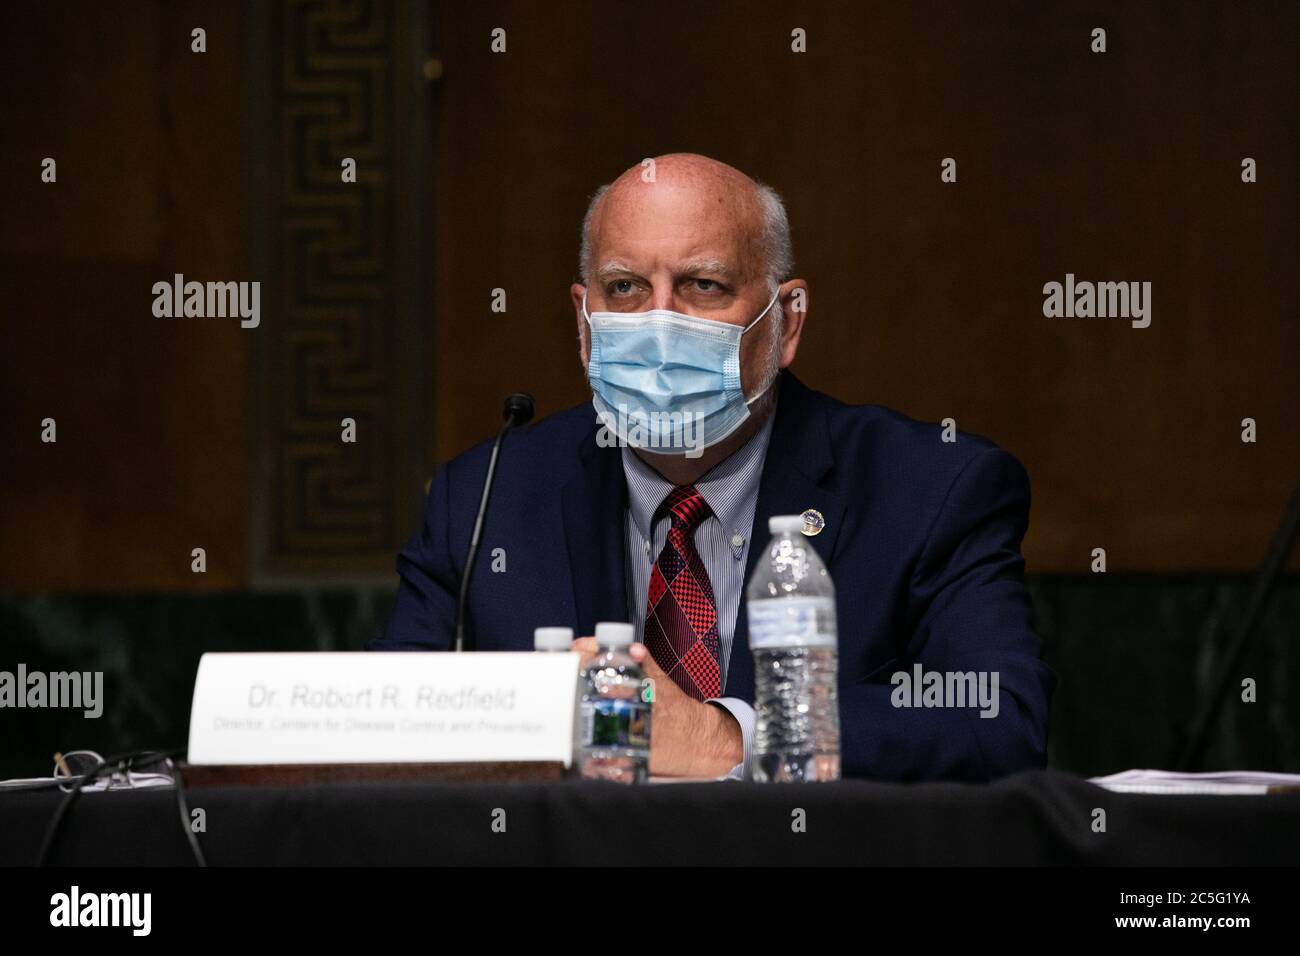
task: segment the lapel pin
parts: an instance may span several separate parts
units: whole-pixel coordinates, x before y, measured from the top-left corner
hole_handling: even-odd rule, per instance
[[[801,530],[805,536],[814,536],[820,533],[825,527],[825,520],[823,515],[819,511],[809,508],[804,511],[801,516],[803,520],[803,526]]]

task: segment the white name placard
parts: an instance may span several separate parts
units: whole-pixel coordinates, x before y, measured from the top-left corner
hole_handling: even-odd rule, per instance
[[[192,703],[188,760],[197,765],[529,761],[571,761],[578,653],[323,652],[319,653],[206,653],[200,661]]]

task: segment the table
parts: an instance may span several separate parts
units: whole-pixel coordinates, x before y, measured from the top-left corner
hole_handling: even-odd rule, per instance
[[[189,806],[202,809],[207,828],[199,837],[210,865],[572,865],[577,864],[830,865],[1295,865],[1300,862],[1300,795],[1234,796],[1160,796],[1110,793],[1069,774],[1037,770],[989,784],[844,782],[814,785],[764,785],[734,782],[648,785],[637,787],[575,781],[541,784],[331,784],[299,787],[241,786],[188,789]],[[79,865],[192,865],[172,790],[85,793],[72,808],[51,861]],[[29,865],[35,862],[61,792],[0,793],[0,865]],[[1105,810],[1105,832],[1094,832],[1094,810]]]

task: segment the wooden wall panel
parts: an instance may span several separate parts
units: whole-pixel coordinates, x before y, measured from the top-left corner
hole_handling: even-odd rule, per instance
[[[0,69],[5,81],[5,135],[0,142],[0,406],[4,464],[0,472],[0,588],[7,590],[204,590],[236,586],[246,577],[247,333],[228,320],[154,318],[152,284],[179,272],[202,279],[242,279],[242,19],[238,4],[82,3],[40,4],[8,12],[0,40]],[[190,30],[199,25],[208,31],[208,53],[190,53]],[[40,443],[40,421],[47,416],[57,420],[58,443]],[[39,163],[48,155],[58,162],[58,182],[42,184]],[[192,574],[190,550],[206,548],[208,573]]]
[[[1112,572],[1254,567],[1300,470],[1300,335],[1296,314],[1298,73],[1294,50],[1300,11],[1294,4],[950,4],[608,3],[592,1],[539,8],[527,2],[439,5],[438,333],[430,353],[439,384],[434,454],[443,459],[492,433],[505,392],[530,388],[542,415],[585,398],[566,286],[575,275],[578,226],[589,192],[646,156],[683,149],[713,155],[769,182],[785,195],[792,219],[798,272],[812,283],[810,321],[795,369],[808,383],[850,401],[883,403],[929,421],[952,415],[962,428],[990,436],[1024,460],[1033,481],[1034,508],[1026,551],[1032,571],[1086,572],[1092,547],[1106,547]],[[1153,324],[1140,331],[1119,320],[1044,319],[1042,285],[1069,272],[1083,279],[1152,281]],[[1248,415],[1259,421],[1259,443],[1242,445],[1239,422]],[[939,162],[950,155],[958,160],[958,184],[940,183]],[[1108,53],[1089,52],[1092,27],[1108,29]],[[1243,156],[1259,162],[1259,183],[1239,181]],[[792,28],[807,30],[808,53],[790,53]],[[495,287],[509,291],[505,316],[488,308]],[[494,27],[507,30],[507,53],[489,52]]]
[[[7,134],[0,142],[0,442],[0,588],[11,591],[230,588],[266,575],[388,573],[391,545],[413,526],[425,457],[440,461],[494,432],[505,392],[531,389],[541,415],[585,399],[566,287],[575,274],[579,221],[590,190],[648,154],[691,149],[729,161],[778,187],[790,206],[799,272],[812,283],[810,327],[795,370],[808,382],[847,400],[881,402],[930,421],[947,416],[1016,452],[1034,480],[1030,570],[1085,571],[1092,547],[1107,547],[1112,571],[1242,570],[1256,563],[1300,467],[1300,327],[1296,324],[1298,67],[1291,48],[1300,18],[1295,4],[874,4],[686,3],[293,3],[304,30],[386,9],[399,24],[373,52],[393,95],[354,102],[389,109],[391,191],[346,222],[361,258],[384,270],[385,309],[372,313],[366,343],[339,338],[361,378],[332,380],[328,395],[358,397],[384,440],[330,484],[379,523],[333,547],[309,514],[275,553],[268,515],[300,516],[288,486],[248,465],[292,450],[284,440],[254,441],[252,389],[254,337],[275,327],[265,296],[262,330],[223,320],[155,320],[149,286],[178,272],[200,279],[248,279],[280,207],[253,188],[280,166],[245,149],[277,104],[244,70],[271,35],[249,21],[266,5],[186,3],[69,3],[23,8],[0,36]],[[1112,321],[1043,319],[1041,285],[1069,272],[1084,278],[1153,281],[1155,314],[1147,331]],[[432,106],[411,82],[426,17],[434,21],[438,59]],[[323,154],[375,142],[367,128],[319,142]],[[40,158],[59,158],[59,184],[39,183]],[[419,130],[436,118],[436,151],[421,156]],[[1109,53],[1088,52],[1092,26],[1108,28]],[[959,183],[939,183],[941,157],[958,159]],[[189,548],[207,548],[208,574],[189,572]],[[59,444],[39,443],[39,421],[58,419]],[[1241,157],[1258,159],[1260,182],[1239,182]],[[1259,420],[1258,444],[1237,440],[1244,416]],[[208,53],[189,52],[190,29],[208,30]],[[789,52],[791,28],[807,30],[808,54]],[[490,52],[492,28],[507,29],[508,52]],[[489,310],[496,287],[509,293],[505,316]],[[388,225],[386,247],[365,232]],[[292,197],[277,178],[269,196]]]

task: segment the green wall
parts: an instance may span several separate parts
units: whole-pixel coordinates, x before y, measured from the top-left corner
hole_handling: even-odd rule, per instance
[[[87,748],[106,754],[141,749],[184,749],[196,662],[204,651],[269,650],[355,650],[382,630],[394,598],[387,591],[331,591],[264,594],[0,597],[0,669],[13,670],[20,661],[31,670],[103,670],[106,710],[96,721],[67,710],[0,710],[0,777],[46,775],[54,751]],[[1090,776],[1133,767],[1169,767],[1198,692],[1211,682],[1212,643],[1220,624],[1236,621],[1251,583],[1243,576],[1104,576],[1038,576],[1029,580],[1046,657],[1060,681],[1053,701],[1050,749],[1052,766]],[[1300,771],[1300,579],[1290,577],[1274,593],[1253,652],[1241,672],[1259,685],[1257,703],[1230,702],[1223,710],[1204,769],[1243,768]]]

